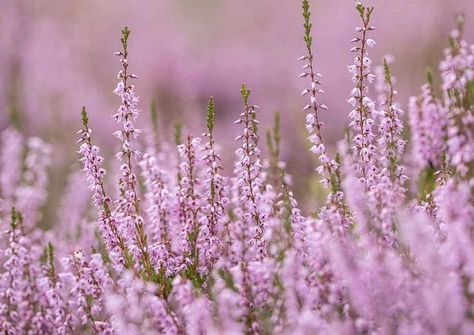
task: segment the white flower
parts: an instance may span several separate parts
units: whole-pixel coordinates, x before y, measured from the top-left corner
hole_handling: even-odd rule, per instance
[[[371,48],[373,48],[376,44],[376,42],[372,39],[367,39],[367,45]]]

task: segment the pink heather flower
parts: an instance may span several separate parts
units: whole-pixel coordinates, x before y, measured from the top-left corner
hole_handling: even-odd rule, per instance
[[[205,267],[204,272],[208,273],[222,254],[224,246],[221,237],[224,231],[224,220],[227,219],[225,213],[228,204],[226,178],[222,174],[223,168],[221,164],[221,159],[217,152],[212,130],[214,125],[214,101],[211,97],[208,107],[208,132],[202,135],[209,139],[202,149],[203,153],[202,159],[206,166],[204,185],[206,185],[207,203],[203,208],[203,212],[201,225],[200,238],[204,239],[203,251],[205,262]]]
[[[122,163],[119,168],[121,175],[119,181],[119,196],[116,202],[115,214],[120,224],[120,229],[128,248],[135,259],[141,266],[144,271],[151,277],[153,273],[147,242],[147,237],[144,228],[144,221],[141,214],[140,201],[137,191],[138,178],[134,170],[134,163],[141,156],[140,152],[134,149],[132,140],[137,138],[141,131],[135,128],[134,124],[139,114],[138,104],[139,99],[135,94],[134,85],[130,84],[130,80],[138,78],[136,75],[129,73],[128,52],[128,39],[130,32],[126,26],[122,31],[122,43],[123,51],[116,53],[119,56],[122,67],[117,76],[119,81],[114,92],[121,100],[121,104],[114,117],[117,122],[121,124],[122,128],[114,133],[120,141],[122,146],[120,151],[116,154],[117,159]]]
[[[252,282],[251,271],[253,270],[249,269],[249,264],[245,262],[241,262],[239,267],[235,269],[238,275],[238,278],[236,278],[239,284],[238,288],[241,296],[239,304],[242,311],[243,322],[245,328],[245,332],[249,334],[258,334],[262,332],[261,326],[257,320],[256,311],[257,311],[256,292],[259,286],[257,283]]]
[[[405,145],[405,141],[402,139],[403,123],[401,119],[403,111],[397,105],[395,98],[397,94],[393,86],[395,79],[391,74],[388,62],[384,57],[384,64],[381,73],[379,71],[379,75],[383,76],[383,84],[379,86],[380,114],[379,133],[379,137],[377,142],[379,150],[380,173],[378,177],[378,182],[373,188],[370,195],[373,199],[372,214],[380,231],[382,239],[389,243],[395,243],[395,235],[393,229],[393,217],[396,211],[403,202],[405,197],[405,191],[404,184],[407,178],[405,175],[405,169],[400,163]]]
[[[262,261],[267,256],[266,244],[264,238],[264,231],[267,219],[265,215],[261,210],[261,206],[263,202],[263,188],[262,167],[260,159],[260,151],[257,146],[258,142],[257,128],[259,124],[256,118],[256,111],[258,106],[248,104],[248,99],[250,92],[244,84],[241,91],[244,99],[245,108],[244,112],[240,114],[240,118],[234,123],[243,125],[243,133],[235,139],[242,144],[235,152],[236,156],[234,167],[235,180],[234,184],[238,193],[236,201],[236,213],[238,217],[238,222],[234,223],[235,233],[233,243],[240,243],[238,255],[239,259],[245,260],[254,259]]]
[[[358,29],[361,33],[361,37],[356,37],[352,41],[358,44],[350,50],[357,54],[352,65],[348,66],[348,70],[352,75],[352,79],[355,86],[352,90],[348,102],[353,108],[349,114],[349,117],[351,121],[349,125],[353,133],[353,145],[351,149],[354,159],[354,168],[356,169],[358,177],[364,186],[365,191],[369,191],[376,183],[377,175],[379,171],[378,164],[378,155],[377,148],[375,144],[375,135],[374,131],[376,116],[375,104],[368,95],[369,93],[369,87],[375,77],[371,72],[371,66],[372,62],[369,57],[368,51],[369,43],[373,46],[375,42],[368,42],[368,33],[375,28],[370,25],[370,17],[372,12],[372,8],[366,8],[359,4],[360,14],[363,26]]]
[[[67,258],[63,259],[63,266],[67,272],[63,276],[64,280],[70,291],[71,302],[71,307],[75,312],[79,319],[80,324],[84,325],[88,324],[93,330],[95,334],[115,334],[107,317],[104,313],[104,291],[110,287],[112,283],[107,270],[104,265],[100,254],[94,254],[88,262],[82,250],[76,250]]]
[[[406,248],[410,249],[410,257],[416,261],[407,264],[413,274],[424,274],[405,283],[413,287],[410,293],[411,297],[406,302],[406,312],[410,319],[401,326],[402,331],[408,331],[419,328],[421,333],[431,332],[429,329],[436,329],[443,333],[449,332],[450,328],[469,333],[473,328],[472,324],[464,319],[467,307],[464,294],[462,274],[457,268],[458,264],[451,261],[452,258],[457,259],[458,253],[454,250],[450,250],[450,246],[437,237],[433,232],[433,222],[427,215],[403,215],[400,219],[400,238]]]
[[[197,335],[206,333],[213,328],[213,317],[211,313],[212,308],[211,303],[205,296],[200,297],[196,297],[194,293],[195,291],[192,284],[188,279],[178,276],[173,280],[173,291],[170,297],[170,301],[173,306],[177,316],[182,322],[186,334],[193,334]]]
[[[375,243],[369,239],[362,238],[358,241],[349,237],[334,242],[331,253],[332,263],[339,265],[334,267],[336,277],[341,280],[344,291],[347,296],[347,309],[352,311],[346,317],[353,322],[355,328],[359,332],[397,333],[398,324],[394,315],[405,316],[405,302],[409,301],[409,296],[404,296],[410,292],[409,284],[412,279],[409,272],[406,272],[399,256],[389,249],[382,249]]]
[[[11,226],[7,233],[9,245],[3,252],[5,259],[3,266],[4,271],[0,276],[0,322],[2,330],[9,334],[26,334],[33,323],[33,329],[39,332],[42,328],[47,326],[43,316],[39,309],[39,297],[41,293],[38,288],[36,282],[36,277],[40,270],[36,260],[39,255],[38,249],[33,246],[31,241],[24,233],[24,228],[21,215],[13,207],[12,212]]]
[[[171,251],[170,230],[169,226],[170,214],[170,196],[168,186],[163,179],[167,171],[163,171],[159,166],[156,158],[149,154],[145,154],[140,164],[142,168],[142,174],[144,178],[144,183],[147,190],[145,194],[148,206],[146,210],[150,221],[149,231],[151,232],[152,241],[161,245],[166,249],[168,253]]]
[[[470,260],[471,256],[474,251],[474,245],[471,233],[473,227],[474,217],[474,206],[472,200],[472,185],[464,181],[457,183],[451,178],[442,186],[435,190],[434,199],[439,208],[439,218],[445,225],[445,237],[442,247],[440,248],[445,255],[443,259],[452,272],[457,276],[459,276],[458,280],[469,284],[464,284],[463,292],[464,297],[465,313],[469,313],[474,310],[474,303],[471,297],[474,296],[474,266]]]
[[[235,287],[230,287],[228,282],[227,282],[221,277],[216,277],[216,281],[213,290],[215,297],[215,301],[214,303],[216,316],[215,333],[225,333],[233,335],[243,334],[244,330],[244,326],[242,322],[243,312],[240,302],[242,301],[239,293]],[[226,271],[224,272],[231,275],[231,271]]]
[[[106,174],[106,170],[101,167],[104,160],[100,154],[100,150],[97,146],[93,146],[91,142],[91,131],[88,127],[87,121],[87,115],[83,107],[83,128],[79,131],[80,137],[79,141],[80,147],[78,153],[82,155],[81,161],[84,167],[83,170],[89,183],[89,189],[93,192],[92,201],[98,210],[98,228],[104,243],[110,256],[116,265],[121,267],[127,265],[128,251],[122,233],[119,229],[118,221],[110,208],[111,198],[106,195],[103,180]]]
[[[117,334],[163,334],[172,335],[183,334],[181,326],[178,322],[176,314],[171,310],[167,301],[158,297],[155,293],[157,288],[151,283],[147,283],[138,278],[132,272],[124,272],[118,281],[116,287],[107,291],[106,298],[106,308],[111,317],[112,324]]]
[[[178,145],[178,151],[181,161],[179,168],[181,177],[179,192],[179,214],[181,229],[180,235],[181,251],[184,258],[182,263],[187,266],[191,266],[197,270],[201,261],[200,256],[203,249],[203,239],[201,233],[201,225],[202,207],[205,200],[198,196],[202,188],[202,181],[199,175],[199,170],[202,159],[198,156],[201,152],[200,139],[189,135],[185,144]]]
[[[61,280],[56,271],[53,247],[50,242],[43,253],[44,261],[41,267],[42,271],[37,280],[39,290],[43,293],[40,298],[40,302],[45,315],[44,318],[48,328],[47,332],[57,334],[66,335],[74,332],[73,315],[69,307],[68,302],[65,298],[64,289],[65,289],[64,284]]]
[[[474,79],[474,54],[473,49],[462,39],[464,20],[461,15],[458,19],[458,28],[451,33],[451,47],[444,50],[445,58],[441,63],[439,67],[441,71],[444,105],[446,106],[449,120],[447,126],[447,158],[449,162],[462,176],[466,176],[470,170],[471,163],[474,161],[474,117],[472,114],[472,106],[466,105],[469,98],[469,94],[472,94],[472,82]]]
[[[377,85],[376,90],[378,94],[378,101],[380,105],[380,109],[379,137],[378,142],[381,151],[380,160],[382,167],[381,173],[385,175],[389,175],[391,179],[399,178],[402,176],[397,176],[397,167],[403,153],[405,142],[402,138],[402,133],[404,129],[402,118],[404,112],[400,108],[395,100],[398,93],[394,87],[396,81],[395,77],[391,74],[390,67],[393,58],[386,55],[383,59],[383,66],[376,67],[377,77]],[[403,184],[403,180],[400,182]]]
[[[412,142],[413,157],[416,161],[416,165],[421,169],[427,166],[440,166],[443,153],[445,149],[445,143],[444,139],[446,135],[445,131],[446,123],[446,113],[445,109],[437,99],[433,96],[433,89],[430,82],[422,86],[422,95],[418,98],[412,97],[409,101],[409,121],[413,139]]]
[[[330,158],[323,140],[322,133],[323,124],[319,119],[319,111],[328,109],[325,104],[318,104],[318,94],[322,94],[325,92],[319,88],[321,74],[315,73],[313,65],[314,56],[312,50],[312,37],[311,32],[312,24],[309,19],[311,15],[308,1],[303,1],[303,11],[305,34],[305,42],[307,51],[307,55],[299,58],[307,63],[302,68],[306,70],[300,77],[309,77],[311,81],[311,87],[303,91],[302,95],[310,94],[310,103],[303,109],[307,111],[306,122],[306,128],[310,135],[308,138],[312,146],[310,150],[317,155],[321,164],[316,170],[324,178],[320,181],[327,187],[330,187],[330,192],[327,197],[325,206],[321,211],[321,217],[324,219],[329,219],[328,223],[337,231],[344,231],[349,225],[344,203],[344,195],[340,187],[339,168],[339,163],[335,160]]]
[[[346,197],[344,189],[340,184],[341,190],[334,192],[330,192],[327,197],[325,204],[320,210],[319,217],[322,221],[327,223],[331,228],[333,232],[338,233],[343,233],[352,225],[351,220],[351,216],[346,203]]]
[[[303,1],[303,11],[305,34],[305,42],[307,51],[306,55],[298,59],[305,62],[303,68],[304,72],[298,77],[303,78],[309,77],[310,81],[310,87],[302,91],[301,95],[310,95],[309,104],[304,107],[304,110],[307,111],[306,122],[306,128],[309,134],[308,138],[311,144],[310,151],[314,153],[318,156],[321,165],[317,169],[318,173],[323,177],[322,182],[326,186],[330,184],[331,180],[334,176],[335,171],[338,167],[336,161],[330,158],[324,143],[322,135],[322,129],[325,125],[320,120],[319,111],[328,109],[325,105],[318,102],[318,95],[325,92],[320,88],[321,84],[320,79],[323,76],[319,73],[315,72],[313,63],[314,57],[312,49],[312,34],[311,36],[312,24],[310,21],[311,13],[309,7],[309,2]]]

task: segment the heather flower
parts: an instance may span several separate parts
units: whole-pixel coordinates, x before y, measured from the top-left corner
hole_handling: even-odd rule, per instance
[[[162,243],[169,248],[170,241],[168,223],[169,225],[169,194],[168,187],[163,179],[163,175],[168,171],[163,171],[158,164],[157,160],[153,155],[145,154],[140,164],[142,168],[142,174],[144,178],[147,189],[145,196],[147,199],[148,205],[147,212],[152,226],[150,229],[153,241]]]
[[[319,174],[323,176],[322,183],[326,186],[330,186],[330,192],[327,197],[325,206],[321,210],[321,218],[329,223],[335,231],[342,232],[348,228],[350,224],[344,202],[344,194],[341,189],[340,170],[340,165],[337,159],[331,159],[328,153],[322,137],[322,129],[324,125],[319,119],[319,111],[328,109],[326,105],[318,103],[318,94],[324,94],[323,90],[319,88],[322,75],[314,72],[312,45],[313,38],[311,34],[312,24],[310,20],[311,14],[309,6],[309,1],[305,0],[303,3],[303,13],[305,33],[304,38],[308,55],[299,58],[307,63],[302,68],[306,70],[299,77],[310,77],[311,81],[311,89],[306,89],[301,93],[304,95],[311,93],[310,103],[303,109],[308,111],[306,118],[306,128],[310,135],[308,139],[312,145],[310,150],[317,155],[321,164],[316,170]]]
[[[472,163],[474,159],[474,119],[471,112],[474,105],[474,101],[472,93],[474,92],[474,55],[472,49],[463,39],[464,21],[464,17],[458,16],[458,27],[451,33],[450,42],[450,47],[444,51],[445,58],[441,63],[439,67],[441,71],[443,95],[444,104],[446,105],[449,120],[447,126],[447,158],[452,166],[463,176],[465,176],[472,171]]]
[[[63,259],[63,265],[67,272],[62,275],[70,291],[71,303],[71,307],[75,311],[81,325],[89,325],[95,334],[114,334],[109,321],[104,313],[104,291],[112,284],[106,268],[105,268],[100,254],[96,254],[92,255],[90,260],[87,260],[82,250],[76,250],[67,258]]]
[[[397,104],[395,98],[398,93],[393,87],[394,79],[390,71],[389,65],[386,58],[384,58],[384,67],[385,88],[381,93],[384,97],[382,102],[381,119],[379,126],[379,131],[380,137],[378,141],[380,149],[380,162],[382,169],[381,174],[390,178],[391,181],[398,184],[397,187],[402,187],[407,177],[404,174],[404,167],[399,164],[405,147],[405,142],[402,137],[402,133],[404,128],[402,118],[403,112]]]
[[[405,293],[409,292],[403,285],[410,280],[409,274],[404,271],[400,258],[389,250],[380,249],[376,244],[362,240],[358,246],[348,239],[340,241],[333,246],[333,250],[330,254],[334,261],[338,266],[334,268],[337,276],[342,282],[348,297],[347,301],[348,318],[353,320],[354,328],[358,331],[388,333],[397,333],[398,324],[395,320],[398,316],[403,317]]]
[[[98,216],[98,228],[104,243],[110,256],[114,261],[116,266],[130,266],[129,252],[125,244],[124,237],[119,229],[117,220],[114,214],[110,209],[111,199],[105,192],[103,179],[106,174],[106,170],[101,167],[104,160],[100,153],[100,148],[91,144],[91,131],[88,127],[88,119],[85,107],[82,108],[82,118],[83,128],[77,133],[81,135],[79,140],[80,146],[79,153],[83,156],[80,160],[84,166],[83,170],[89,183],[89,189],[93,192],[92,199],[93,203],[99,211]]]
[[[183,267],[189,267],[189,271],[195,275],[200,268],[200,254],[203,249],[203,240],[201,234],[201,222],[203,199],[198,196],[198,192],[202,189],[202,182],[198,175],[199,171],[198,164],[201,160],[197,155],[201,153],[200,139],[189,135],[185,143],[178,146],[178,152],[181,158],[180,169],[180,173],[181,177],[178,198],[179,196],[179,216],[181,228],[180,236],[181,252],[183,256]]]
[[[39,250],[25,233],[25,229],[22,215],[12,207],[10,228],[7,233],[8,235],[9,246],[4,250],[3,254],[6,258],[3,264],[4,271],[0,277],[0,320],[3,330],[8,334],[19,334],[31,332],[41,332],[49,326],[46,321],[40,303],[42,292],[38,286],[36,281],[40,271],[38,264],[35,260],[39,255]]]
[[[381,237],[388,243],[393,243],[395,242],[393,217],[398,207],[403,203],[405,190],[404,185],[407,178],[404,174],[406,169],[400,163],[404,148],[406,142],[402,139],[403,125],[401,118],[403,112],[397,105],[395,99],[397,92],[393,87],[394,79],[391,73],[387,60],[384,58],[383,72],[384,84],[379,94],[382,100],[381,105],[378,142],[379,152],[380,174],[378,177],[378,183],[374,186],[370,195],[372,197],[374,205],[371,210],[380,230]]]
[[[116,289],[107,291],[106,298],[106,308],[111,317],[112,324],[116,332],[120,334],[167,334],[172,335],[179,334],[183,334],[181,326],[176,317],[175,313],[171,311],[168,302],[155,294],[156,287],[152,283],[147,283],[138,278],[132,272],[124,272],[118,281]]]
[[[128,52],[128,39],[131,32],[126,26],[122,31],[122,51],[115,53],[119,56],[122,67],[117,76],[119,81],[114,92],[121,100],[121,104],[114,117],[116,121],[122,125],[122,129],[114,133],[121,142],[122,146],[120,151],[116,154],[117,159],[122,163],[119,168],[121,175],[119,181],[119,197],[116,202],[116,206],[115,212],[120,223],[121,232],[124,237],[131,254],[140,264],[148,277],[153,277],[153,271],[147,243],[147,237],[144,228],[144,221],[141,213],[140,204],[140,200],[137,193],[138,178],[134,170],[134,162],[141,156],[140,152],[134,149],[132,140],[137,138],[141,131],[135,128],[134,124],[139,114],[138,105],[139,99],[135,94],[134,85],[130,84],[130,80],[138,78],[136,75],[129,73]]]
[[[327,197],[325,205],[320,209],[319,217],[322,221],[327,223],[335,233],[343,233],[352,226],[351,220],[351,214],[348,208],[345,194],[342,185],[340,185],[338,190],[334,192],[330,192]]]
[[[351,52],[356,53],[353,65],[348,66],[348,70],[352,75],[352,79],[355,86],[351,91],[351,95],[348,101],[353,108],[349,114],[351,121],[349,125],[353,132],[353,144],[351,150],[354,157],[354,167],[361,182],[364,186],[365,191],[369,191],[375,184],[379,170],[378,165],[378,155],[375,143],[375,135],[374,131],[376,116],[375,104],[369,96],[369,87],[375,77],[371,72],[371,66],[372,62],[369,57],[368,48],[374,45],[373,41],[368,44],[368,34],[375,29],[370,23],[370,19],[373,11],[373,7],[366,8],[360,2],[356,2],[356,7],[362,21],[362,25],[355,30],[361,34],[350,42],[357,43],[357,46],[351,48]]]
[[[325,92],[320,88],[321,84],[320,79],[322,75],[314,71],[312,45],[313,38],[311,34],[312,24],[310,20],[311,14],[308,0],[303,0],[303,13],[305,34],[304,38],[308,54],[299,58],[306,63],[303,67],[304,72],[299,76],[302,78],[309,77],[310,81],[310,88],[305,89],[301,95],[306,95],[310,94],[310,103],[303,109],[307,111],[306,122],[306,127],[309,134],[308,138],[312,146],[310,150],[318,156],[321,165],[317,169],[318,173],[323,177],[322,183],[327,186],[334,182],[338,183],[336,172],[338,165],[336,161],[330,158],[323,140],[322,134],[323,122],[320,120],[319,111],[328,109],[325,105],[318,102],[318,95]]]
[[[222,174],[221,158],[216,151],[217,150],[213,134],[215,111],[214,99],[211,97],[208,104],[207,123],[208,132],[203,134],[208,140],[203,149],[204,153],[204,157],[202,158],[206,165],[206,178],[204,182],[207,187],[207,204],[204,206],[200,233],[201,237],[204,241],[203,249],[205,262],[205,272],[209,272],[212,268],[214,264],[222,254],[224,245],[220,238],[224,230],[225,210],[229,201],[227,197],[226,183],[226,179]]]
[[[409,299],[406,300],[407,312],[409,319],[401,325],[401,331],[407,332],[411,329],[420,329],[421,333],[430,332],[430,329],[436,329],[441,333],[456,329],[462,332],[463,327],[469,334],[468,328],[472,330],[472,322],[464,320],[463,316],[467,307],[463,295],[462,280],[458,272],[449,261],[452,252],[443,246],[442,240],[433,232],[432,221],[426,214],[422,213],[418,215],[406,214],[400,219],[400,232],[401,240],[409,251],[408,257],[416,261],[406,264],[411,267],[410,271],[415,274],[421,274],[417,279],[406,283],[412,286]]]
[[[422,169],[428,166],[439,166],[442,162],[442,156],[445,149],[446,112],[440,101],[434,96],[432,80],[428,75],[428,83],[422,86],[422,95],[418,98],[412,97],[409,101],[409,120],[413,138],[413,151],[417,166]]]
[[[64,335],[74,332],[73,317],[67,301],[63,295],[64,285],[57,273],[56,268],[54,254],[54,248],[50,241],[44,251],[42,263],[42,272],[38,280],[38,286],[43,293],[42,300],[40,300],[45,310],[45,319],[48,325],[50,325],[48,331],[52,333]]]
[[[173,232],[170,228],[170,207],[171,207],[169,190],[163,176],[166,172],[161,169],[158,165],[157,159],[153,156],[149,154],[145,154],[140,164],[142,168],[142,174],[144,178],[144,183],[147,190],[145,195],[148,205],[146,210],[150,221],[149,231],[151,238],[150,252],[153,264],[162,273],[169,275],[173,267],[170,261],[172,251],[171,234]]]
[[[182,277],[178,276],[175,279],[173,283],[173,292],[171,293],[170,300],[176,312],[176,316],[182,321],[186,334],[202,334],[207,332],[213,328],[213,318],[211,314],[211,302],[205,296],[197,297],[193,286],[191,282]]]
[[[241,321],[243,317],[243,312],[241,304],[241,298],[234,281],[233,276],[230,271],[223,269],[219,269],[219,276],[216,276],[215,283],[213,287],[213,293],[215,297],[214,305],[216,316],[215,329],[216,333],[223,333],[223,332],[234,335],[241,334],[244,332],[244,326]]]
[[[267,252],[264,237],[264,231],[266,223],[266,218],[265,214],[261,212],[262,196],[263,189],[262,168],[260,157],[260,151],[257,146],[259,137],[258,138],[257,129],[259,123],[256,117],[256,111],[258,106],[249,104],[250,91],[245,84],[242,86],[241,93],[244,103],[244,112],[240,114],[240,118],[234,122],[240,124],[244,127],[243,134],[237,136],[236,141],[240,142],[241,146],[235,151],[236,157],[234,172],[236,180],[235,184],[238,189],[238,195],[236,212],[239,216],[239,221],[234,223],[237,236],[235,243],[242,243],[239,247],[238,257],[243,260],[254,259],[262,261],[266,256]]]
[[[466,314],[474,310],[474,304],[472,299],[474,296],[473,284],[474,276],[474,265],[470,259],[470,255],[474,252],[474,241],[470,232],[471,232],[474,220],[474,206],[472,202],[472,186],[465,182],[457,183],[451,179],[449,181],[434,192],[434,200],[439,209],[438,214],[439,219],[444,223],[446,238],[441,249],[446,254],[444,260],[453,273],[454,272],[453,276],[458,276],[458,281],[462,280],[465,286],[463,292],[464,294]]]

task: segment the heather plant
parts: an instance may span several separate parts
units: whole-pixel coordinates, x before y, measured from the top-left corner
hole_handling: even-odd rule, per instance
[[[260,111],[246,83],[241,86],[242,109],[234,124],[240,133],[235,139],[233,171],[227,171],[221,158],[223,150],[215,133],[217,106],[212,96],[207,103],[206,128],[200,137],[186,132],[186,124],[176,123],[174,139],[168,139],[158,126],[156,104],[152,104],[150,126],[142,130],[134,127],[141,111],[128,56],[131,31],[125,26],[120,42],[118,83],[114,91],[121,103],[113,115],[119,129],[114,132],[120,144],[115,161],[106,160],[92,135],[86,106],[81,109],[82,126],[78,133],[78,151],[83,177],[73,171],[57,214],[58,223],[49,231],[43,231],[39,224],[48,194],[48,169],[52,147],[38,138],[26,138],[14,127],[4,130],[0,138],[0,222],[2,226],[0,289],[0,329],[3,334],[466,334],[474,333],[474,110],[474,47],[463,40],[463,17],[459,17],[440,65],[441,87],[437,87],[432,75],[408,104],[408,130],[391,68],[392,58],[387,56],[373,69],[370,51],[376,45],[372,37],[377,32],[371,22],[375,9],[356,2],[355,9],[360,21],[350,52],[355,58],[348,68],[353,84],[348,100],[348,126],[346,135],[332,151],[325,141],[322,114],[330,110],[323,102],[322,76],[317,70],[309,0],[302,1],[305,54],[299,60],[304,63],[301,76],[309,85],[301,94],[310,98],[304,110],[310,150],[319,159],[315,169],[326,192],[326,199],[308,214],[299,207],[290,172],[279,154],[286,135],[281,130],[282,115],[276,113],[274,125],[266,134],[267,151],[260,138],[264,127],[259,121]]]

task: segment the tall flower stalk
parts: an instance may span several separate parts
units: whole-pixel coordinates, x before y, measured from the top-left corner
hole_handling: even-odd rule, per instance
[[[222,254],[223,244],[220,237],[223,231],[223,221],[225,218],[225,212],[228,202],[225,187],[225,179],[222,174],[223,169],[220,157],[216,151],[214,135],[213,133],[215,121],[215,104],[212,96],[209,100],[207,110],[207,133],[203,134],[208,140],[203,149],[204,153],[203,159],[206,164],[206,178],[205,182],[207,186],[207,203],[204,207],[205,214],[203,217],[202,233],[205,240],[204,251],[204,257],[206,261],[206,265],[205,272],[210,272],[214,264]]]
[[[349,213],[345,204],[344,194],[341,187],[340,169],[340,165],[337,159],[331,159],[323,140],[322,130],[324,126],[319,114],[321,110],[328,110],[326,105],[319,103],[319,95],[325,92],[320,88],[321,84],[320,79],[322,75],[314,70],[314,57],[312,49],[313,41],[311,15],[309,0],[303,0],[302,4],[304,24],[304,38],[307,54],[298,59],[305,62],[303,68],[304,72],[298,77],[303,78],[310,77],[310,88],[303,90],[302,95],[310,95],[310,103],[303,109],[307,111],[306,120],[306,128],[309,134],[308,140],[312,144],[310,151],[316,154],[321,164],[316,170],[323,178],[321,182],[327,187],[330,186],[330,191],[326,200],[326,204],[321,211],[321,218],[329,223],[335,231],[341,232],[347,229],[350,225]]]
[[[377,149],[374,142],[375,136],[373,129],[375,125],[375,104],[368,95],[369,93],[369,87],[375,78],[371,71],[372,60],[369,57],[368,49],[373,47],[375,44],[374,40],[368,38],[368,34],[375,29],[370,23],[373,7],[365,7],[360,2],[356,2],[356,8],[363,24],[355,29],[361,35],[354,38],[351,42],[358,44],[350,50],[356,54],[353,65],[348,66],[349,71],[352,75],[352,79],[355,86],[351,91],[351,95],[348,101],[353,108],[349,114],[351,121],[349,125],[354,133],[352,151],[358,176],[366,191],[369,191],[376,181],[376,177],[378,172],[377,157]]]
[[[474,52],[469,46],[463,38],[464,28],[464,16],[457,16],[457,28],[452,31],[450,38],[450,47],[444,51],[445,59],[441,62],[440,67],[441,72],[444,103],[448,111],[447,138],[447,159],[450,165],[460,173],[463,178],[472,178],[474,174],[474,119],[472,112],[474,105],[474,75],[473,71],[474,63]]]
[[[145,275],[149,278],[153,277],[154,273],[148,249],[147,238],[144,228],[144,221],[141,214],[140,201],[137,191],[137,185],[138,181],[137,176],[134,170],[134,163],[140,156],[140,152],[134,149],[132,140],[137,138],[141,131],[133,126],[139,114],[138,105],[139,100],[135,93],[134,85],[129,82],[138,77],[129,72],[128,53],[128,40],[130,35],[130,31],[126,26],[122,31],[122,39],[121,37],[122,50],[115,54],[120,57],[120,61],[122,67],[117,76],[119,81],[114,92],[121,100],[121,104],[114,116],[115,120],[122,125],[122,128],[114,133],[121,142],[122,146],[120,151],[116,154],[117,159],[122,163],[120,167],[121,177],[119,183],[119,196],[116,211],[124,229],[124,233],[134,242],[129,245],[130,252],[141,262]]]
[[[124,239],[124,237],[119,229],[119,224],[117,219],[110,207],[112,200],[106,193],[103,180],[106,174],[106,170],[102,166],[104,159],[100,154],[100,148],[92,144],[91,137],[91,130],[88,125],[88,118],[86,108],[82,107],[82,129],[77,133],[81,136],[78,141],[80,148],[78,152],[82,155],[81,161],[83,165],[83,170],[89,183],[89,189],[93,192],[92,201],[98,210],[98,227],[108,252],[117,265],[124,266],[128,268],[132,265],[132,261],[130,257],[130,253]]]
[[[331,185],[332,192],[336,192],[339,188],[339,181],[336,172],[338,165],[336,161],[330,158],[323,140],[322,130],[324,125],[320,118],[319,111],[328,109],[325,105],[318,102],[319,98],[318,95],[325,92],[320,88],[321,84],[320,79],[322,75],[314,70],[314,57],[312,49],[313,36],[311,32],[312,28],[309,0],[303,0],[303,5],[304,31],[305,29],[304,38],[307,54],[298,59],[305,62],[303,68],[304,72],[298,77],[303,78],[310,78],[310,87],[303,90],[302,95],[310,95],[310,103],[303,109],[307,111],[306,122],[306,127],[310,135],[308,138],[312,146],[310,150],[318,156],[321,165],[317,169],[318,173],[324,177],[322,181],[324,185]]]
[[[234,122],[243,126],[243,133],[235,139],[242,144],[235,152],[237,157],[234,172],[236,176],[239,189],[239,193],[241,229],[240,233],[243,245],[241,252],[242,258],[246,259],[249,245],[253,249],[253,253],[250,257],[255,259],[261,261],[267,256],[266,244],[264,239],[265,221],[265,215],[261,212],[262,196],[263,190],[262,167],[260,159],[260,151],[258,147],[258,142],[259,138],[257,132],[259,122],[256,118],[256,111],[258,106],[249,104],[250,91],[244,83],[241,88],[241,94],[244,104],[244,112],[240,113],[240,118]],[[247,236],[250,239],[247,247]]]

